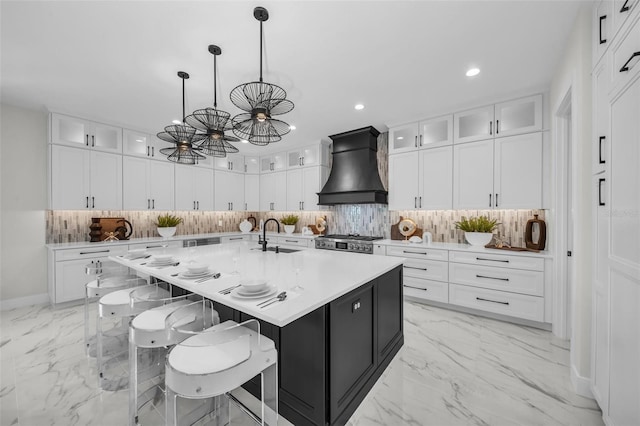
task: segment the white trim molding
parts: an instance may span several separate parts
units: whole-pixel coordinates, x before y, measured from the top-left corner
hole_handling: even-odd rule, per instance
[[[590,378],[586,377],[580,376],[574,364],[572,364],[570,368],[570,378],[573,388],[578,395],[591,399],[595,399],[591,388],[591,382]]]
[[[23,297],[8,299],[0,301],[0,311],[4,311],[28,306],[37,305],[44,305],[49,304],[49,295],[45,293],[44,293]]]

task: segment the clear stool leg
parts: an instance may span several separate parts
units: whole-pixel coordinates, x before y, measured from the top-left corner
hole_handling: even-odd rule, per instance
[[[90,349],[90,344],[89,327],[90,329],[89,320],[89,298],[87,293],[88,289],[85,289],[84,313],[84,332],[85,350],[87,355],[89,355]]]
[[[261,372],[262,400],[262,410],[261,417],[263,425],[276,426],[278,421],[278,393],[277,370],[277,362]]]
[[[138,385],[138,376],[137,353],[137,346],[135,343],[133,336],[133,330],[130,329],[129,336],[129,426],[135,426],[138,422],[138,403],[137,399]]]
[[[177,426],[177,394],[171,389],[165,385],[165,426]]]
[[[102,327],[102,311],[99,306],[99,312],[97,317],[96,332],[96,359],[98,374],[98,386],[102,389],[103,367],[103,350]]]

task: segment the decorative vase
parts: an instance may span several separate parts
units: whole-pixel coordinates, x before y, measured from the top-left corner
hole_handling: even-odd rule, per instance
[[[284,227],[285,233],[290,234],[292,234],[293,233],[295,229],[295,225],[284,225]]]
[[[473,232],[465,232],[465,238],[470,245],[475,246],[484,246],[491,242],[493,237],[493,233]]]
[[[175,233],[176,231],[176,227],[158,227],[157,230],[159,235],[163,237],[164,238],[168,238],[172,237]]]
[[[533,219],[528,220],[525,230],[525,247],[530,249],[543,250],[545,249],[546,241],[546,225],[544,220],[538,218],[538,214],[535,214]]]

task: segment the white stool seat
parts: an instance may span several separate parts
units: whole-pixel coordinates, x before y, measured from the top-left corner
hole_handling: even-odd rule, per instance
[[[149,348],[169,345],[176,343],[169,340],[169,335],[165,327],[166,318],[177,309],[182,306],[188,305],[193,302],[186,299],[177,301],[145,311],[136,316],[131,322],[129,332],[129,338],[136,346]],[[193,320],[196,320],[194,315]]]

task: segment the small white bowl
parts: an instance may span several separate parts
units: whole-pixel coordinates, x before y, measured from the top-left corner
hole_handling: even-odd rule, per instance
[[[209,267],[208,265],[199,263],[192,263],[186,265],[186,270],[187,268],[188,272],[193,274],[206,272]]]
[[[243,291],[249,293],[253,293],[258,292],[264,290],[267,286],[267,280],[255,279],[253,280],[247,280],[240,282],[241,287]]]
[[[172,259],[173,257],[173,255],[167,254],[158,254],[153,256],[153,260],[160,261],[167,261]]]

